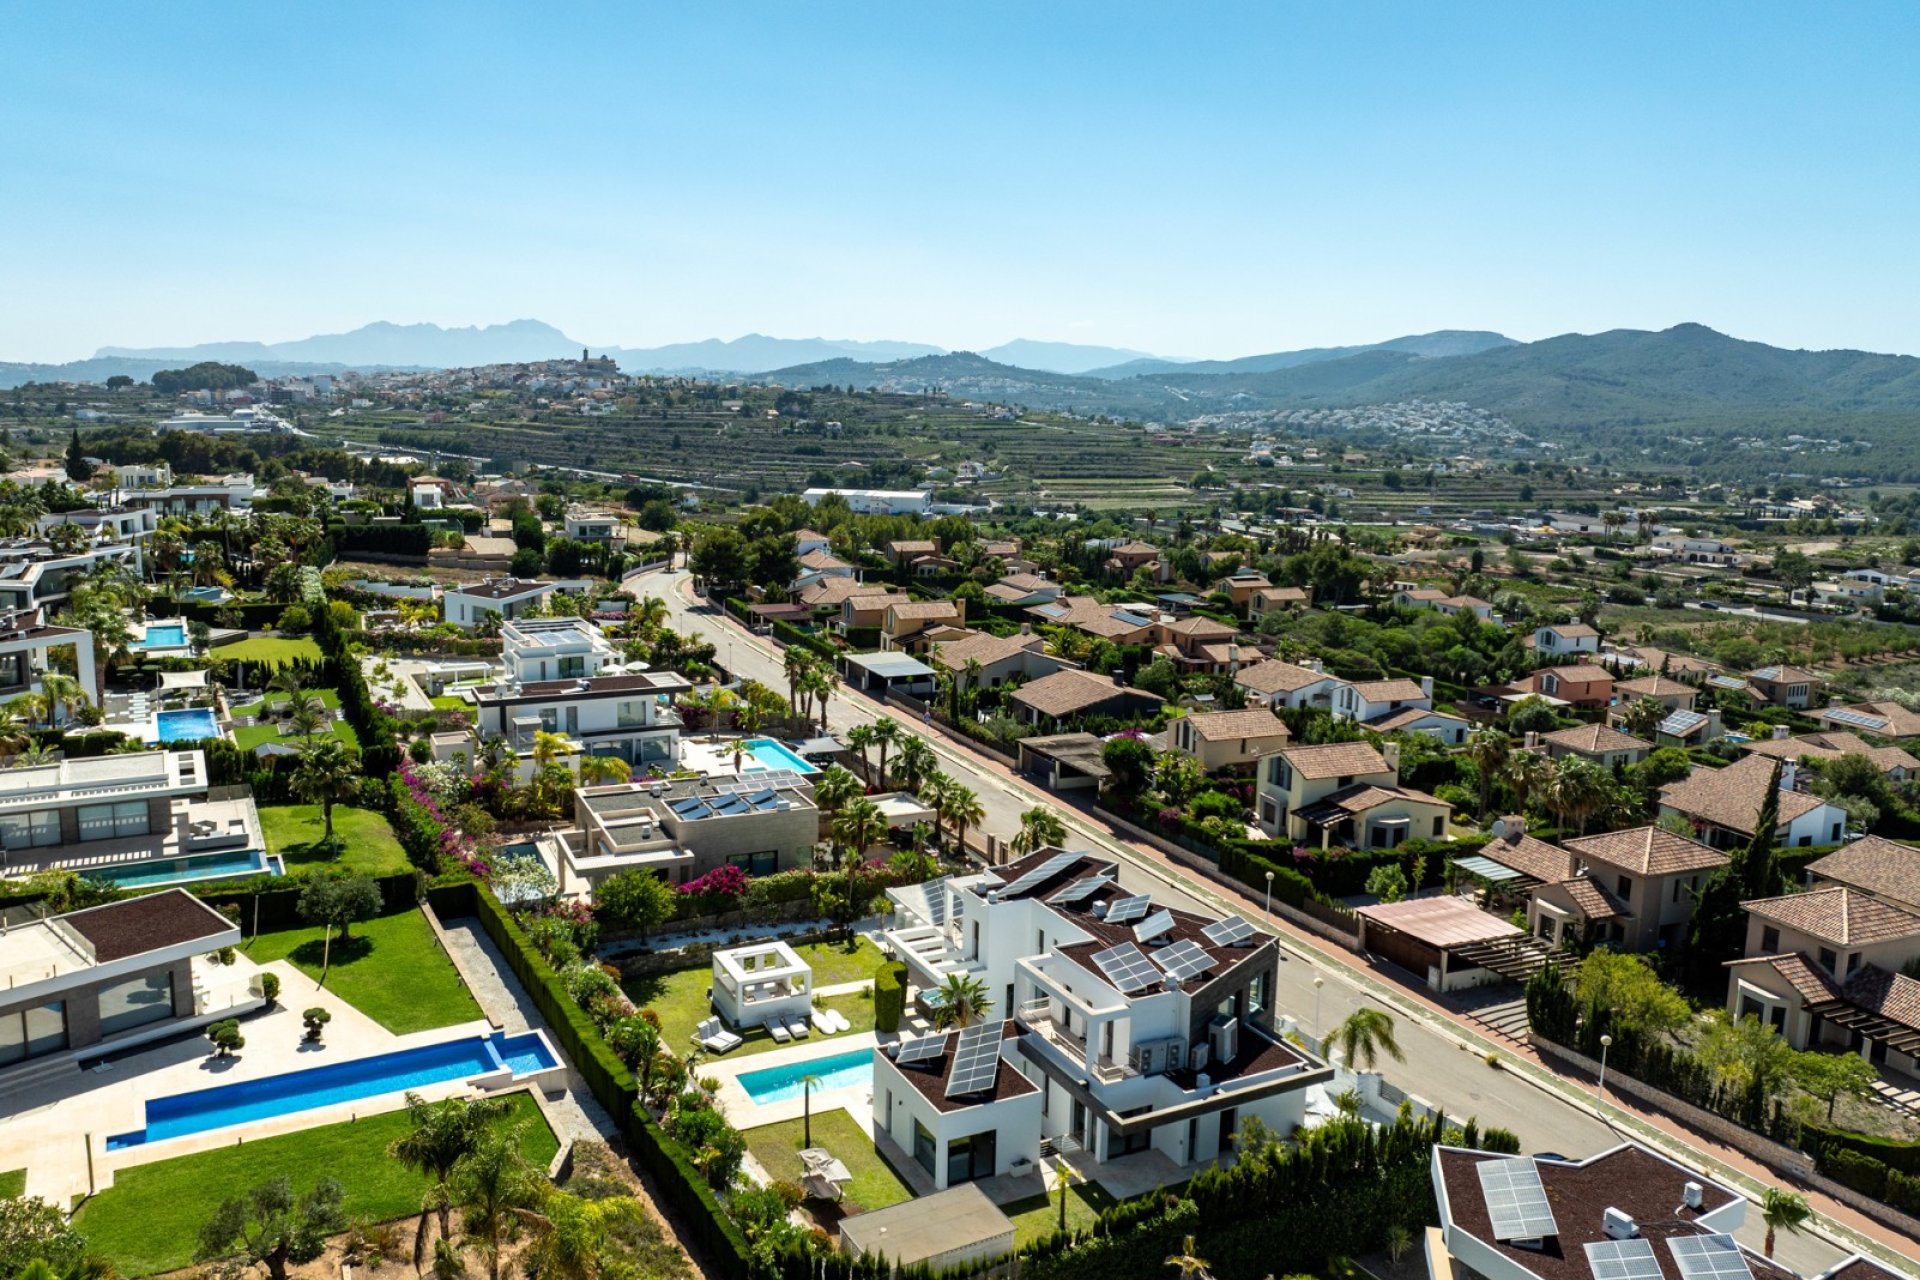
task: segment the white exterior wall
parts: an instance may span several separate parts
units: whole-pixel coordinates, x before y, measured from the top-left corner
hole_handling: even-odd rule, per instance
[[[940,1111],[880,1050],[874,1052],[873,1121],[876,1128],[884,1129],[909,1158],[914,1158],[916,1124],[925,1126],[936,1144],[931,1175],[938,1190],[948,1189],[946,1150],[950,1141],[991,1130],[996,1133],[995,1176],[1011,1173],[1016,1162],[1024,1160],[1029,1173],[1037,1164],[1042,1133],[1042,1094],[1037,1092],[945,1112]],[[1002,1054],[1005,1059],[1015,1041],[1004,1041]]]

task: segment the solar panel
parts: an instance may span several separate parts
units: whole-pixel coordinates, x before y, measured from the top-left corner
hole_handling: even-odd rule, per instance
[[[701,809],[706,807],[706,801],[699,797],[688,797],[673,802],[668,806],[673,812],[683,815],[695,809]]]
[[[940,1055],[945,1049],[948,1037],[945,1032],[901,1042],[895,1058],[897,1064],[906,1065],[931,1059]]]
[[[1670,1236],[1667,1243],[1684,1280],[1751,1280],[1751,1271],[1733,1236],[1726,1234]]]
[[[1707,717],[1699,712],[1682,709],[1674,711],[1657,724],[1657,732],[1674,736],[1685,736],[1707,722]]]
[[[1229,916],[1213,922],[1202,930],[1203,936],[1211,943],[1217,946],[1242,946],[1254,937],[1254,928],[1241,917]]]
[[[1557,1227],[1534,1161],[1525,1157],[1491,1159],[1480,1162],[1476,1168],[1496,1240],[1536,1239],[1557,1234]]]
[[[1586,1243],[1584,1247],[1594,1280],[1662,1280],[1662,1273],[1650,1240],[1638,1238],[1621,1240],[1605,1240]]]
[[[1124,924],[1139,919],[1145,915],[1151,905],[1150,895],[1138,895],[1114,901],[1110,906],[1105,918],[1107,922],[1114,924]]]
[[[1146,943],[1170,933],[1174,927],[1174,920],[1170,911],[1164,908],[1149,916],[1134,927],[1134,935],[1137,942]]]
[[[1055,855],[1039,865],[1019,876],[1000,891],[1003,896],[1012,896],[1032,890],[1047,880],[1072,866],[1082,856],[1078,853],[1068,852]]]
[[[1002,1027],[997,1021],[963,1028],[957,1035],[953,1064],[949,1074],[944,1096],[954,1098],[993,1089],[998,1073]]]
[[[1103,886],[1112,882],[1112,877],[1103,873],[1083,878],[1075,881],[1053,895],[1048,899],[1049,905],[1069,905],[1083,901]]]
[[[1215,965],[1215,959],[1204,947],[1190,939],[1183,939],[1175,942],[1155,953],[1152,959],[1171,979],[1183,982],[1204,972]]]
[[[1887,719],[1848,709],[1830,709],[1823,712],[1824,718],[1831,721],[1871,730],[1881,730],[1887,727]]]
[[[761,790],[748,797],[748,802],[758,808],[778,799],[777,794],[774,790]]]
[[[1091,959],[1103,976],[1122,994],[1130,994],[1159,981],[1159,971],[1140,949],[1132,943],[1125,943],[1094,954]]]

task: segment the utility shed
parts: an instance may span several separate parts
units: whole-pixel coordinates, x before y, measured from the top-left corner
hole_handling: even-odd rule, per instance
[[[870,1254],[884,1255],[898,1267],[923,1264],[935,1271],[1013,1254],[1015,1225],[974,1182],[966,1182],[942,1192],[911,1199],[882,1210],[859,1214],[841,1220],[841,1248],[855,1259]]]

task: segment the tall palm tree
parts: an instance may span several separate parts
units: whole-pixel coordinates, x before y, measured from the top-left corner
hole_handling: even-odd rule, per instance
[[[985,811],[977,795],[971,788],[955,782],[947,792],[943,817],[953,827],[957,852],[964,858],[966,848],[964,837],[968,830],[984,822]]]
[[[841,807],[832,820],[832,834],[849,862],[857,862],[867,849],[885,839],[889,828],[884,814],[872,801],[864,797],[854,797]]]
[[[1580,756],[1568,755],[1558,761],[1548,782],[1544,798],[1548,806],[1556,813],[1563,828],[1570,822],[1576,822],[1582,835],[1591,817],[1606,801],[1610,792],[1608,776],[1600,766]]]
[[[944,842],[944,834],[942,826],[946,816],[951,790],[955,783],[951,776],[935,767],[926,777],[917,791],[920,801],[934,814],[934,827],[933,836],[936,854]]]
[[[295,698],[289,720],[309,743],[326,722],[326,709],[324,704],[317,696],[305,695]]]
[[[520,1156],[521,1126],[484,1132],[469,1151],[454,1164],[451,1181],[452,1197],[462,1209],[462,1235],[465,1243],[477,1250],[486,1261],[490,1280],[499,1280],[502,1249],[517,1235],[520,1211],[536,1208],[542,1197],[544,1178]],[[425,1258],[416,1252],[415,1265],[418,1269]]]
[[[839,677],[831,667],[823,663],[819,665],[810,673],[804,689],[810,699],[818,702],[820,728],[824,733],[828,722],[828,705],[839,684]]]
[[[901,784],[907,790],[917,794],[928,777],[937,770],[938,760],[933,749],[923,738],[909,734],[901,745],[897,761]]]
[[[1511,738],[1496,728],[1483,728],[1474,732],[1468,739],[1465,754],[1478,770],[1480,779],[1479,812],[1483,818],[1490,810],[1493,783],[1506,766],[1511,751]]]
[[[934,1022],[937,1027],[967,1027],[984,1020],[994,1005],[983,982],[976,976],[962,972],[949,973],[939,990],[939,1002],[934,1010]]]
[[[1519,812],[1523,815],[1528,811],[1529,800],[1537,798],[1542,794],[1553,771],[1553,763],[1538,751],[1522,748],[1510,752],[1504,772],[1504,779],[1515,796]]]
[[[41,678],[41,686],[54,720],[71,720],[76,711],[90,701],[77,678],[58,672],[47,672]]]
[[[869,753],[876,741],[874,726],[866,724],[858,724],[847,730],[845,737],[847,747],[858,753],[862,776],[870,781],[872,777]]]
[[[887,756],[890,747],[901,740],[901,729],[897,721],[887,716],[877,718],[873,726],[874,741],[878,749],[877,784],[884,789],[888,784]]]
[[[802,1076],[801,1081],[803,1088],[803,1147],[811,1148],[811,1090],[821,1082],[820,1076],[811,1073]]]
[[[504,1098],[452,1098],[432,1104],[411,1091],[406,1096],[406,1112],[410,1126],[409,1132],[389,1145],[388,1154],[406,1166],[431,1178],[417,1238],[423,1243],[429,1216],[438,1216],[442,1237],[450,1235],[450,1181],[455,1164],[474,1149],[484,1131],[508,1112],[510,1105]],[[416,1257],[424,1245],[416,1242]]]
[[[10,699],[8,704],[12,711],[30,725],[50,725],[52,713],[52,702],[44,692],[30,691]]]
[[[1391,1017],[1382,1010],[1361,1007],[1332,1029],[1327,1042],[1338,1048],[1348,1068],[1372,1070],[1381,1052],[1397,1062],[1405,1062],[1404,1054],[1397,1043]]]
[[[1812,1211],[1804,1196],[1778,1188],[1766,1188],[1761,1204],[1765,1233],[1763,1248],[1764,1255],[1770,1259],[1774,1256],[1777,1232],[1800,1233],[1812,1217]]]
[[[297,701],[306,689],[305,671],[288,663],[275,669],[266,686],[268,693],[283,692],[292,700]]]
[[[802,645],[794,644],[787,647],[783,656],[784,671],[789,687],[789,703],[792,714],[796,717],[800,715],[799,700],[800,692],[808,676],[817,664],[813,653]]]
[[[627,782],[631,777],[631,767],[625,760],[613,755],[587,755],[580,759],[577,772],[581,784],[587,786],[599,784]]]
[[[1046,807],[1037,805],[1021,814],[1020,827],[1009,846],[1016,856],[1024,856],[1042,848],[1062,846],[1068,837],[1067,829],[1060,817]]]
[[[851,772],[837,765],[831,765],[817,776],[814,783],[814,799],[818,808],[830,816],[835,815],[847,803],[863,794],[863,787]]]
[[[317,741],[309,741],[302,749],[289,781],[293,790],[303,799],[320,805],[323,813],[324,843],[330,848],[334,846],[333,808],[336,803],[352,798],[358,792],[360,771],[356,761],[340,738],[329,735]]]
[[[569,741],[562,735],[537,729],[534,738],[531,755],[537,769],[543,770],[555,764],[566,749]]]

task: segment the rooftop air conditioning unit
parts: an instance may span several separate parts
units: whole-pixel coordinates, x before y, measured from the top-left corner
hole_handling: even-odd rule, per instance
[[[1211,1056],[1209,1043],[1199,1042],[1192,1046],[1188,1066],[1193,1072],[1202,1072],[1209,1066]]]
[[[1684,1207],[1699,1211],[1703,1206],[1704,1192],[1704,1185],[1698,1181],[1690,1180],[1684,1185]]]
[[[1603,1214],[1603,1231],[1607,1238],[1615,1240],[1631,1239],[1638,1235],[1637,1222],[1629,1215],[1616,1207],[1607,1207]]]
[[[1164,1066],[1165,1071],[1172,1072],[1181,1070],[1185,1064],[1186,1042],[1182,1039],[1175,1039],[1167,1042]]]
[[[1224,1065],[1232,1063],[1237,1058],[1238,1020],[1230,1016],[1222,1015],[1214,1017],[1209,1026],[1209,1041],[1213,1059]]]
[[[1104,919],[1107,913],[1108,907],[1108,903],[1104,900],[1093,903],[1092,913],[1096,919]]]

